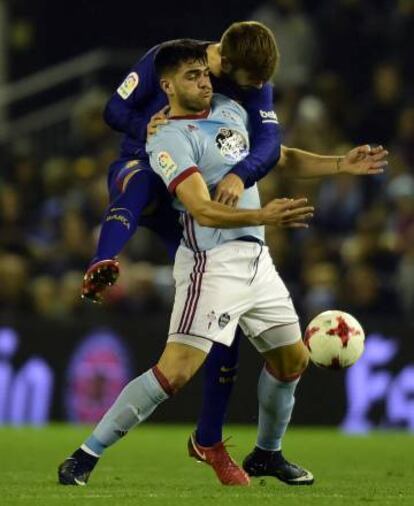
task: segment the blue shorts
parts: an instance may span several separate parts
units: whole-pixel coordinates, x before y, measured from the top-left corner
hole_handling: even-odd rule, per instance
[[[140,198],[147,201],[146,207],[138,220],[138,225],[149,229],[157,234],[163,241],[167,249],[169,256],[173,259],[181,240],[182,234],[182,229],[179,223],[179,212],[172,207],[172,198],[161,178],[152,170],[147,160],[139,160],[131,158],[115,160],[110,166],[107,179],[110,201],[112,203],[122,194],[123,188],[129,177],[136,173],[141,172],[145,174],[147,184],[146,187],[147,195],[140,194]]]

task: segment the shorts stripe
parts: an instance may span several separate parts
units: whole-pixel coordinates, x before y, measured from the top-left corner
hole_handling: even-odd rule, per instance
[[[191,328],[197,308],[201,292],[201,288],[203,276],[205,269],[207,257],[206,252],[201,252],[200,255],[202,259],[201,264],[199,268],[199,272],[197,274],[195,295],[193,301],[191,301],[190,306],[189,317],[186,325],[183,332],[185,334],[189,333]]]
[[[195,261],[192,272],[190,275],[190,282],[187,289],[187,293],[186,300],[184,304],[183,311],[178,328],[177,332],[182,332],[183,330],[186,318],[190,303],[192,299],[194,290],[194,281],[193,283],[195,273],[197,272],[197,268],[200,261],[200,257],[194,254]]]
[[[190,216],[187,212],[185,216],[186,224],[186,228],[187,236],[189,240],[191,248],[194,251],[196,251],[196,246],[193,233],[191,226],[191,221]]]
[[[194,225],[194,220],[192,216],[190,215],[188,215],[189,221],[189,227],[190,231],[194,244],[195,251],[199,252],[198,244],[197,243]]]
[[[182,213],[180,217],[180,222],[183,228],[183,239],[186,247],[190,249],[192,249],[189,241],[189,237],[186,225],[186,213]]]
[[[191,215],[190,214],[186,212],[183,216],[184,237],[186,242],[190,244],[190,249],[191,249],[196,252],[200,251],[197,244],[195,232],[193,219]]]
[[[195,262],[192,273],[190,275],[190,283],[188,287],[186,299],[177,332],[180,333],[188,333],[194,318],[198,302],[200,296],[202,279],[205,268],[207,256],[205,251],[194,254]]]

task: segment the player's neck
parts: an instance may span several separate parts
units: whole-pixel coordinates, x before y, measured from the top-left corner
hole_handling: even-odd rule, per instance
[[[190,118],[194,119],[207,117],[210,108],[199,111],[190,110],[181,106],[178,104],[174,104],[170,103],[170,108],[168,112],[168,117],[173,119],[186,118]]]
[[[210,71],[215,77],[220,77],[221,73],[222,73],[221,62],[220,43],[216,43],[214,44],[210,44],[207,48],[208,63]]]

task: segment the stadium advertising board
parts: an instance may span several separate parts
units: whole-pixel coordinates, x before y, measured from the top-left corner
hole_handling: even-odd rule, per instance
[[[88,321],[56,322],[37,320],[2,323],[0,327],[0,425],[41,425],[53,420],[67,420],[77,423],[92,423],[99,419],[110,405],[124,384],[151,366],[158,356],[163,344],[163,337],[168,321],[168,314],[155,319],[140,317],[136,323],[113,319],[104,322]],[[363,322],[367,332],[366,347],[362,358],[350,369],[338,372],[319,369],[312,365],[305,375],[297,392],[294,423],[312,425],[338,425],[348,432],[364,432],[374,428],[403,428],[414,430],[414,344],[410,337],[412,331],[407,327],[400,327],[386,324]],[[239,371],[228,419],[233,422],[256,423],[256,382],[262,361],[248,343],[244,342],[241,350]],[[168,410],[161,406],[152,421],[195,422],[200,404],[202,372],[193,382],[168,405]]]

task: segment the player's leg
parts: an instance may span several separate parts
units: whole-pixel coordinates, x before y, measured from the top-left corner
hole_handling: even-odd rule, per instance
[[[297,333],[299,329],[292,326],[290,330],[287,326],[283,331],[284,337],[291,329],[292,337],[296,335],[298,340],[292,344],[277,346],[281,342],[280,329],[276,328],[269,330],[256,339],[255,346],[262,350],[262,354],[266,361],[258,382],[258,395],[259,409],[257,442],[253,451],[244,459],[243,466],[250,476],[273,476],[290,485],[311,485],[314,481],[313,475],[309,471],[287,461],[282,454],[282,440],[290,421],[295,402],[295,392],[301,376],[308,364],[308,351]],[[278,347],[266,351],[265,350],[273,345]]]
[[[241,318],[240,323],[253,344],[266,360],[266,364],[261,373],[258,384],[259,417],[257,442],[254,450],[243,462],[244,469],[252,476],[274,476],[289,484],[313,484],[313,476],[309,472],[294,464],[289,463],[282,455],[282,439],[290,420],[294,405],[294,395],[301,374],[306,368],[308,361],[308,352],[302,341],[298,318],[287,289],[274,267],[267,248],[263,248],[259,258],[256,276],[252,285],[252,291],[255,303],[253,308]]]
[[[130,430],[150,416],[157,407],[185,385],[197,371],[204,361],[212,344],[206,340],[202,340],[201,345],[196,342],[194,346],[177,342],[167,344],[161,357],[156,365],[126,385],[112,406],[103,417],[87,440],[67,459],[60,466],[58,471],[59,483],[66,485],[85,485],[94,467],[105,450],[114,444],[127,434]],[[195,337],[193,341],[200,341],[202,339]]]
[[[199,426],[201,437],[207,438],[202,443],[197,441],[194,434],[190,437],[189,444],[190,455],[212,467],[221,483],[228,485],[249,485],[249,477],[231,457],[221,439],[221,430],[232,385],[234,369],[237,363],[238,343],[232,346],[234,339],[239,315],[244,309],[244,293],[248,291],[248,284],[242,276],[240,281],[231,269],[239,247],[232,245],[224,245],[207,252],[192,252],[189,248],[180,247],[177,253],[175,265],[175,275],[177,286],[183,286],[187,289],[186,279],[191,279],[192,283],[185,295],[185,302],[177,312],[179,316],[177,324],[183,332],[188,331],[211,340],[215,343],[210,353],[214,353],[213,360],[206,359],[207,370],[205,377],[203,407],[201,419]],[[170,339],[175,339],[174,329],[170,329],[171,334]],[[248,260],[242,258],[248,266]],[[232,267],[237,273],[237,267]]]
[[[263,353],[266,363],[259,378],[258,389],[259,412],[257,441],[254,450],[244,459],[243,468],[252,476],[273,476],[288,484],[295,485],[311,485],[314,481],[313,475],[309,471],[287,461],[282,454],[282,440],[290,421],[295,402],[295,392],[301,376],[306,368],[308,360],[308,353],[301,340],[294,344],[277,348]],[[266,338],[270,341],[277,342],[277,333],[270,330]]]
[[[118,264],[115,259],[135,232],[142,214],[157,198],[161,187],[159,177],[142,162],[135,160],[127,162],[116,162],[111,166],[113,175],[109,179],[110,204],[103,218],[97,249],[90,266],[84,278],[83,289],[83,295],[94,301],[99,301],[105,288],[115,282],[119,273]]]
[[[202,406],[195,433],[190,437],[189,444],[189,451],[191,456],[197,458],[197,454],[192,447],[195,443],[205,447],[211,447],[222,440],[222,430],[230,398],[237,375],[239,350],[241,331],[238,326],[235,338],[232,345],[228,347],[221,344],[214,344],[204,366],[204,373],[203,396]]]

